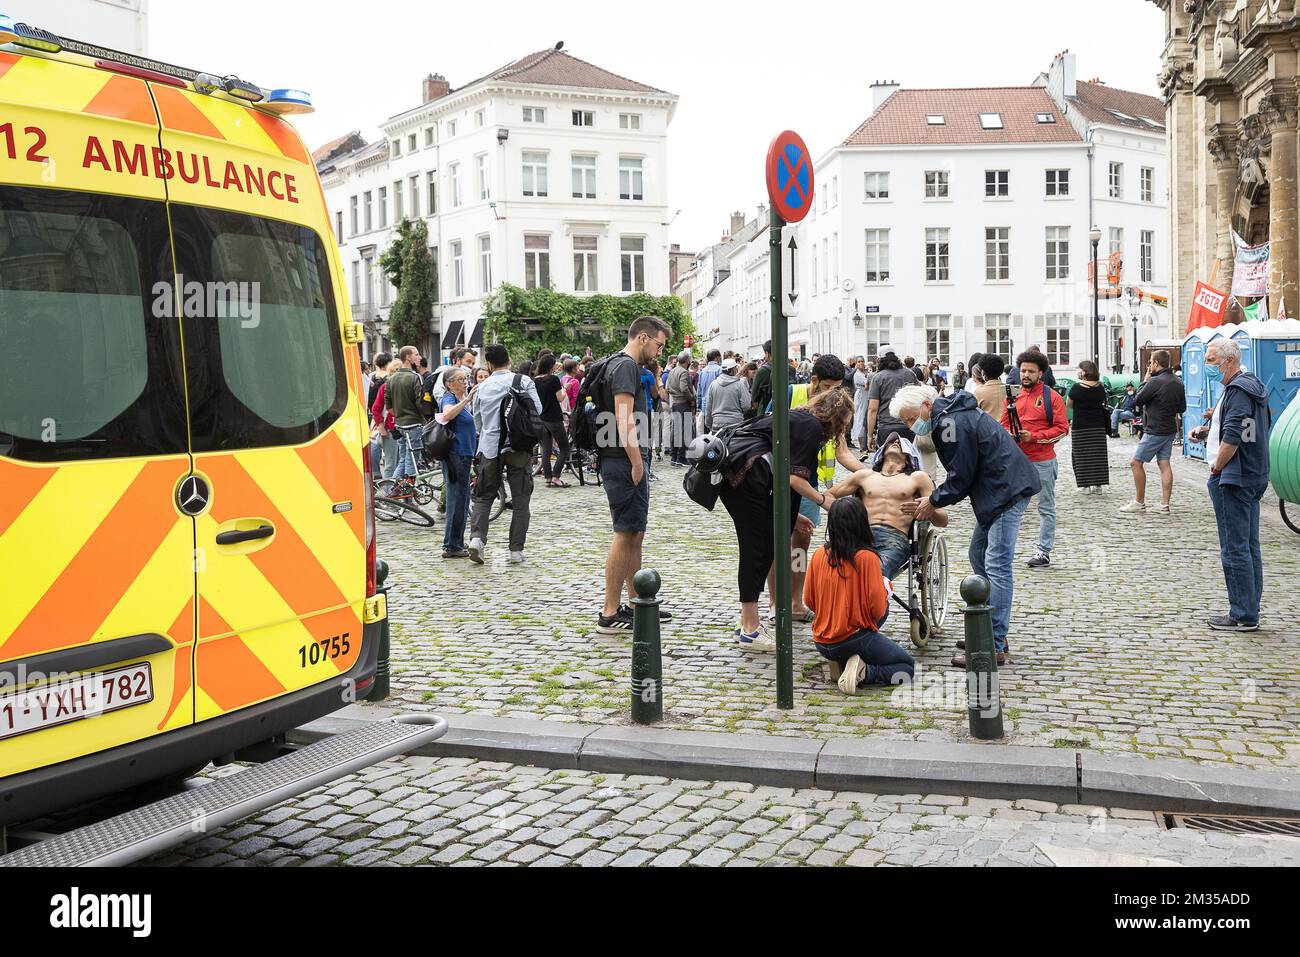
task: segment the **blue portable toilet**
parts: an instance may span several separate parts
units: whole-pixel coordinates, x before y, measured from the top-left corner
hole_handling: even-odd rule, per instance
[[[1186,398],[1187,410],[1184,416],[1184,456],[1204,460],[1206,453],[1205,444],[1191,442],[1186,437],[1196,425],[1201,424],[1203,412],[1211,406],[1208,394],[1208,384],[1204,363],[1207,339],[1218,330],[1201,327],[1188,334],[1181,347],[1182,378]]]
[[[1269,405],[1272,423],[1276,423],[1289,403],[1300,390],[1300,319],[1249,322],[1242,325],[1251,340],[1252,365],[1248,369],[1261,379],[1269,391]],[[1244,366],[1246,342],[1241,342]]]
[[[1242,368],[1249,372],[1256,372],[1254,357],[1254,340],[1251,329],[1255,326],[1262,326],[1266,323],[1260,322],[1247,322],[1237,327],[1235,331],[1228,334],[1229,338],[1236,342],[1242,352]]]

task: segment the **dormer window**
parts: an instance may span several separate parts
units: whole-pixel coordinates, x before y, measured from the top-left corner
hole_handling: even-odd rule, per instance
[[[996,130],[1004,128],[1000,113],[980,113],[980,119],[981,127],[986,130]]]
[[[1035,118],[1037,123],[1042,124],[1051,124],[1057,122],[1053,113],[1037,113]]]
[[[936,126],[945,125],[945,116],[942,114],[927,114],[926,121],[928,126]]]

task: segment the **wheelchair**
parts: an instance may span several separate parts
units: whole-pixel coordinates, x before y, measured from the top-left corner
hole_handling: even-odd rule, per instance
[[[928,522],[913,522],[910,534],[911,553],[907,566],[898,573],[907,575],[907,596],[905,600],[896,593],[892,597],[908,612],[911,642],[918,648],[925,649],[933,638],[942,636],[948,609],[948,556],[945,533]]]

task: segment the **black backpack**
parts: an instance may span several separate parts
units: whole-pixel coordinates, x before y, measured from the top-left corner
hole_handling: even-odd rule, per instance
[[[589,368],[580,383],[577,404],[570,414],[570,442],[573,447],[592,454],[599,453],[598,438],[602,424],[601,419],[602,414],[612,414],[613,410],[606,395],[605,382],[610,356],[598,361]]]
[[[541,418],[524,386],[524,377],[520,374],[515,374],[511,387],[501,404],[500,422],[501,450],[519,452],[530,452],[540,440],[544,428]]]

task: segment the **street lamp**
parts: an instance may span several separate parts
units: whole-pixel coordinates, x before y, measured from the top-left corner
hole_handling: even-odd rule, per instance
[[[1099,308],[1099,286],[1098,249],[1102,234],[1100,228],[1095,225],[1091,228],[1089,235],[1092,247],[1093,301],[1093,317],[1091,325],[1091,358],[1094,363],[1098,363],[1098,327],[1100,319]]]
[[[1126,291],[1129,308],[1133,321],[1133,345],[1134,367],[1133,372],[1140,375],[1141,371],[1139,367],[1139,346],[1138,342],[1139,312],[1142,298],[1133,286],[1129,286]]]

